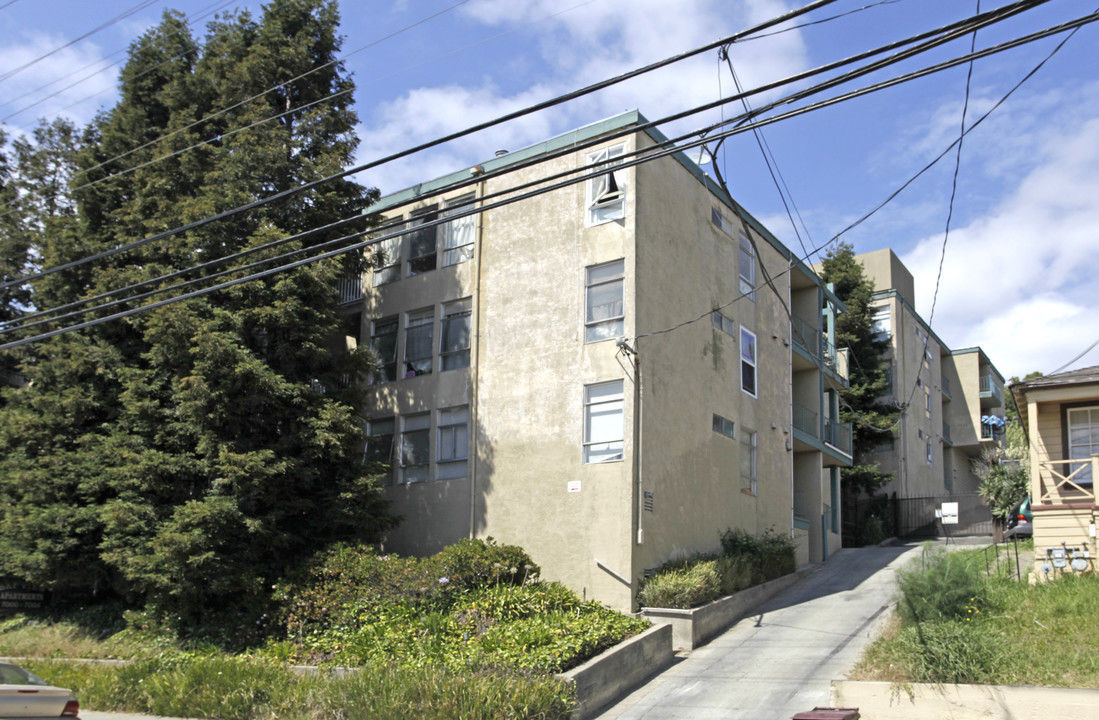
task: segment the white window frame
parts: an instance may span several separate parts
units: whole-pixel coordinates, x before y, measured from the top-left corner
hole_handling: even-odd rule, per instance
[[[876,306],[871,308],[871,333],[875,340],[884,342],[892,339],[892,308],[888,305]]]
[[[400,425],[401,429],[399,450],[398,484],[406,484],[429,481],[431,476],[431,413],[421,413],[419,414],[401,416]],[[422,458],[415,457],[411,451],[414,450],[410,442],[414,433],[417,439],[426,439],[427,445],[422,451]]]
[[[441,409],[437,411],[436,436],[436,478],[442,480],[468,478],[469,440],[469,406],[461,406],[453,408]]]
[[[434,347],[435,335],[434,331],[435,317],[435,310],[433,306],[423,309],[405,313],[404,342],[402,377],[407,378],[423,375],[432,374],[434,367]],[[429,332],[429,350],[427,355],[410,356],[410,333],[416,329],[427,327]]]
[[[742,391],[754,398],[758,397],[758,387],[759,383],[758,370],[758,348],[756,335],[742,326],[740,332],[740,381]],[[752,386],[749,390],[745,385],[746,368],[750,368],[752,380]]]
[[[427,223],[436,221],[440,218],[437,206],[430,206],[411,213],[408,226],[412,230],[407,235],[407,276],[411,277],[435,270],[439,267],[439,253],[440,249],[439,234],[439,224],[422,230],[413,229]],[[424,252],[414,256],[413,252],[416,240],[421,237],[432,239],[432,252]],[[422,268],[414,268],[413,264],[420,264],[421,260],[425,261]],[[426,264],[427,258],[431,258],[430,267]]]
[[[584,386],[583,429],[583,464],[597,464],[624,461],[624,383],[622,379]]]
[[[756,276],[757,272],[756,266],[757,260],[755,249],[750,239],[742,231],[738,233],[739,239],[739,261],[738,265],[739,287],[741,294],[751,300],[755,301]],[[749,274],[745,275],[746,267]]]
[[[1099,453],[1099,406],[1088,406],[1084,407],[1067,408],[1065,418],[1067,437],[1067,458],[1075,460],[1089,458],[1093,454]],[[1075,474],[1072,481],[1080,485],[1093,485],[1094,481],[1091,471],[1090,464]],[[1073,422],[1073,414],[1079,417],[1081,413],[1086,413],[1086,422]],[[1069,473],[1077,469],[1078,465],[1074,464],[1069,466]],[[1087,433],[1086,443],[1083,436],[1083,432]]]
[[[585,343],[598,342],[624,336],[624,315],[625,271],[624,258],[585,268],[585,294],[584,307]],[[613,284],[618,286],[618,313],[604,318],[593,318],[595,307],[603,307],[614,303],[603,303],[597,306],[593,304],[593,292],[606,292]]]
[[[473,256],[476,230],[477,214],[471,214],[447,222],[442,227],[441,236],[441,258],[440,267],[447,267],[471,260]],[[473,203],[476,197],[473,192],[447,201],[445,215],[450,217],[456,213],[467,212],[473,209]]]
[[[625,218],[625,173],[612,170],[617,163],[610,163],[600,167],[597,175],[586,181],[585,214],[585,225],[589,227]],[[625,144],[618,144],[589,153],[587,157],[589,166],[625,155]]]
[[[401,251],[403,237],[397,236],[377,242],[375,246],[375,254],[373,258],[372,286],[376,287],[400,280],[402,274],[401,270],[402,256]]]
[[[758,433],[753,430],[741,428],[741,447],[740,472],[742,480],[742,491],[754,495],[758,495]]]
[[[472,298],[468,297],[443,304],[440,337],[440,372],[470,367],[471,340],[472,328]],[[455,323],[464,319],[466,324],[465,344],[455,349],[448,349],[448,337],[451,333],[456,331]]]
[[[398,358],[398,344],[400,336],[400,325],[399,316],[388,316],[371,321],[371,348],[377,356],[382,365],[381,376],[371,378],[372,384],[377,384],[396,380],[398,376],[397,372]],[[391,357],[386,359],[378,349],[378,338],[391,335],[393,343]],[[391,325],[393,330],[382,335],[378,334],[378,327]]]

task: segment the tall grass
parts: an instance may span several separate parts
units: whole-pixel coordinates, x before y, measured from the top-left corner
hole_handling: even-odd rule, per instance
[[[344,720],[404,718],[490,720],[520,718],[535,720],[564,720],[569,717],[574,704],[569,686],[550,675],[498,668],[459,672],[431,667],[420,668],[379,665],[342,677],[316,675],[301,677],[280,664],[253,659],[206,656],[164,656],[155,660],[138,661],[125,665],[107,665],[50,660],[27,663],[28,668],[55,683],[74,689],[85,708],[224,720]]]
[[[1030,685],[1064,687],[1099,687],[1099,576],[1072,576],[1034,586],[1008,578],[1005,573],[988,572],[979,551],[925,554],[916,566],[900,575],[896,620],[867,650],[851,677],[858,679],[893,681]]]

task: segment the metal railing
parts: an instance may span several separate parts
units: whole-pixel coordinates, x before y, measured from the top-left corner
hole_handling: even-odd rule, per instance
[[[817,339],[820,335],[819,329],[808,321],[797,315],[793,315],[791,320],[793,339],[796,344],[815,358],[820,358],[820,352],[819,343]]]
[[[1037,504],[1095,503],[1094,479],[1099,475],[1099,455],[1093,455],[1089,458],[1062,460],[1048,460],[1039,462],[1039,496],[1036,500]]]
[[[824,358],[826,366],[845,381],[849,380],[849,350],[845,348],[837,350],[834,345],[822,337],[822,344],[826,346]]]
[[[943,421],[942,430],[942,435],[944,443],[951,445],[954,445],[951,437],[951,430],[950,425]]]
[[[358,301],[363,299],[362,278],[356,274],[355,276],[342,276],[337,281],[337,288],[339,296],[339,303],[344,304]]]
[[[979,377],[980,387],[980,392],[982,396],[990,396],[998,402],[1002,402],[1003,398],[1003,388],[996,382],[991,374],[986,374]]]
[[[793,424],[795,428],[815,438],[819,438],[820,434],[818,420],[818,414],[812,410],[794,402],[793,407]]]
[[[852,454],[852,423],[825,422],[824,427],[824,441],[828,444],[848,455]]]
[[[948,377],[942,375],[941,380],[941,389],[942,393],[948,400],[951,399],[952,394],[952,390],[950,381]]]

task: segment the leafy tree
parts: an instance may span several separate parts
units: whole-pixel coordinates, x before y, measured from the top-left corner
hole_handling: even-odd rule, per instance
[[[821,278],[833,285],[836,294],[846,307],[846,312],[838,316],[836,323],[836,346],[849,348],[849,388],[841,392],[841,421],[852,422],[854,466],[842,471],[844,495],[871,494],[892,478],[891,474],[881,472],[877,463],[869,464],[866,457],[875,446],[893,437],[892,428],[898,416],[897,407],[880,402],[890,391],[888,368],[883,359],[890,344],[875,338],[872,327],[872,313],[870,302],[874,290],[850,244],[842,242],[829,250],[821,265]]]
[[[972,469],[980,480],[978,491],[983,500],[989,505],[994,517],[1006,519],[1014,505],[1025,496],[1029,494],[1029,454],[1024,445],[1022,449],[1007,447],[1002,450],[995,448],[985,449],[980,456],[972,460]]]
[[[262,602],[274,579],[291,563],[334,540],[370,541],[393,523],[361,461],[361,424],[364,396],[355,378],[371,368],[369,351],[344,347],[335,287],[337,277],[361,260],[322,262],[44,343],[23,369],[36,383],[13,393],[8,416],[37,431],[0,433],[3,498],[11,507],[1,518],[5,539],[0,556],[28,580],[53,587],[88,590],[90,578],[173,615],[199,620],[213,607]],[[74,192],[79,228],[43,254],[47,265],[119,245],[336,173],[348,164],[356,146],[349,80],[340,64],[335,0],[271,0],[258,20],[247,13],[226,15],[210,24],[203,44],[192,38],[181,16],[172,12],[133,44],[121,76],[120,101],[85,130]],[[343,179],[237,216],[58,275],[41,292],[53,302],[118,288],[360,214],[378,194]],[[285,243],[278,250],[301,249],[370,226],[365,216],[357,225]],[[82,523],[79,536],[57,521],[78,509]],[[87,412],[68,427],[66,400]],[[198,149],[182,151],[205,138],[214,140]],[[57,527],[48,543],[42,540],[47,527]]]

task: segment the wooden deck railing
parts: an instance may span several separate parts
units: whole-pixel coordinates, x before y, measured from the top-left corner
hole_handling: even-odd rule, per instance
[[[1089,458],[1065,460],[1048,460],[1039,462],[1039,496],[1036,500],[1036,504],[1043,505],[1079,503],[1095,503],[1094,479],[1099,476],[1099,455],[1094,455]]]

